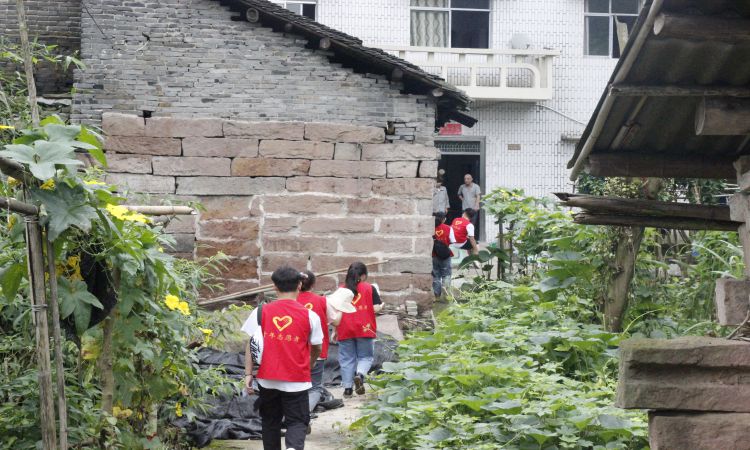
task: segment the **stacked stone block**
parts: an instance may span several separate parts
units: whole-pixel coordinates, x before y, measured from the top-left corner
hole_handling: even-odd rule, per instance
[[[222,275],[228,292],[268,283],[272,270],[286,262],[300,268],[321,272],[347,267],[353,261],[393,260],[373,270],[372,279],[379,284],[385,301],[396,305],[411,299],[425,306],[431,302],[432,190],[438,152],[433,146],[412,143],[386,144],[385,127],[306,122],[251,122],[205,118],[144,118],[133,115],[106,113],[102,120],[111,181],[134,193],[201,202],[206,209],[193,219],[183,218],[168,225],[178,243],[172,251],[183,256],[206,257],[221,251],[230,258]],[[319,289],[331,289],[344,280],[340,275],[320,278]]]

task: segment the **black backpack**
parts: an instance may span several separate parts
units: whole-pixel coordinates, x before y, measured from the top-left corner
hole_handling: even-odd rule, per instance
[[[447,259],[451,257],[451,251],[448,245],[443,242],[439,240],[433,235],[433,252],[437,258],[442,260]]]

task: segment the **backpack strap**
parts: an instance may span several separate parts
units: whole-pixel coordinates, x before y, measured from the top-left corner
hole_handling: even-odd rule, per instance
[[[262,312],[263,304],[260,304],[257,309],[257,322],[258,326],[261,326],[262,320]]]

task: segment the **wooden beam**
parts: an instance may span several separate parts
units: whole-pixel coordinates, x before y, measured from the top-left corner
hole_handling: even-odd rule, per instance
[[[175,215],[194,215],[198,212],[193,208],[186,206],[165,206],[135,205],[122,205],[131,211],[147,215],[157,216],[168,215],[168,216]]]
[[[727,97],[750,98],[750,88],[743,86],[702,86],[698,85],[690,86],[666,85],[640,85],[618,84],[610,87],[610,93],[615,96],[630,97],[639,97],[643,96],[654,97]]]
[[[695,122],[696,135],[703,136],[736,136],[750,134],[750,99],[714,98],[703,98],[696,109]]]
[[[719,179],[735,179],[736,173],[733,164],[733,158],[715,158],[704,156],[662,155],[643,153],[636,153],[620,152],[618,153],[594,153],[588,157],[586,170],[590,175],[608,177],[645,177],[668,178],[696,178]]]
[[[729,205],[701,205],[686,203],[668,202],[644,199],[635,199],[601,196],[560,193],[554,194],[561,199],[564,206],[581,208],[592,214],[609,214],[656,217],[686,218],[717,221],[731,221]]]
[[[34,216],[38,215],[38,209],[36,206],[26,203],[10,198],[6,198],[2,197],[4,198],[0,198],[0,210],[9,210],[16,213],[29,216]]]
[[[593,225],[628,226],[674,229],[689,230],[706,230],[729,231],[737,231],[742,224],[738,222],[709,220],[689,218],[663,217],[628,216],[624,215],[608,214],[597,214],[581,213],[574,216],[574,223]]]
[[[745,42],[750,41],[750,21],[743,18],[690,15],[677,15],[662,13],[656,19],[653,26],[654,35],[661,37],[702,41],[715,41],[731,43]]]

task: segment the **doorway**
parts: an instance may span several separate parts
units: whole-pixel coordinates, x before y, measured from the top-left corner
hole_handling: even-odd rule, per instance
[[[475,183],[479,185],[484,195],[486,191],[484,156],[485,144],[484,138],[456,136],[437,138],[435,144],[440,151],[439,170],[444,170],[443,183],[447,190],[450,202],[447,223],[460,216],[462,212],[462,204],[457,192],[463,181],[464,174],[471,174]],[[480,241],[485,239],[484,212],[480,210],[476,228],[476,235]]]

